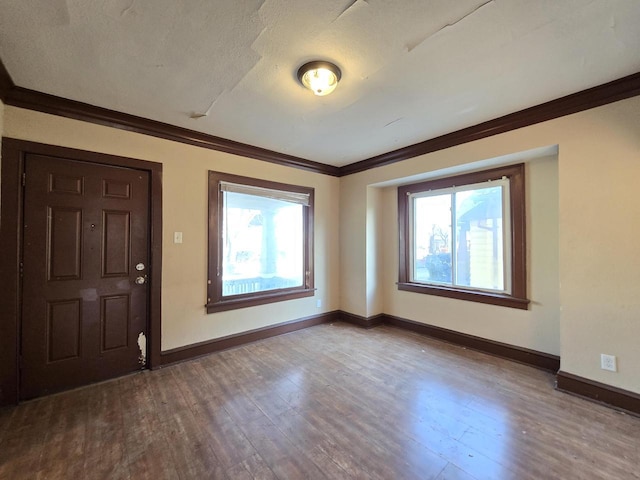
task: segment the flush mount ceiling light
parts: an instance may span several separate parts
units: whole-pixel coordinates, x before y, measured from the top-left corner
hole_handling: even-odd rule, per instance
[[[302,85],[309,89],[317,96],[322,96],[330,94],[336,87],[341,77],[341,71],[335,64],[325,61],[312,61],[303,65],[298,69],[297,76]]]

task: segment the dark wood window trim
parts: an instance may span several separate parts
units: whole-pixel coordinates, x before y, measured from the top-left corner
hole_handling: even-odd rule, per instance
[[[398,289],[400,290],[446,297],[521,309],[528,309],[529,300],[527,300],[525,198],[524,164],[520,164],[493,169],[406,185],[398,188],[399,255],[399,274]],[[409,193],[442,189],[500,179],[504,177],[508,178],[510,187],[511,241],[511,294],[493,293],[455,287],[428,285],[411,281],[411,254]]]
[[[211,313],[312,296],[315,294],[314,283],[313,209],[314,195],[314,188],[292,185],[213,171],[209,171],[208,196],[209,200],[208,249],[208,266],[207,299],[206,307],[207,313]],[[222,257],[222,223],[223,193],[220,188],[220,182],[226,182],[285,191],[309,194],[309,206],[304,208],[303,232],[304,244],[304,283],[301,287],[286,288],[255,293],[242,294],[223,297],[222,292],[222,275],[218,274],[221,268],[219,264]]]

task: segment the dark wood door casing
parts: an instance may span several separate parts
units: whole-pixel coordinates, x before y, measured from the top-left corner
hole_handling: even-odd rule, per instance
[[[160,336],[161,320],[162,208],[162,164],[158,163],[7,138],[2,138],[1,198],[0,207],[0,263],[2,267],[0,284],[0,406],[18,403],[20,350],[20,335],[22,316],[22,298],[23,226],[24,219],[23,204],[24,199],[22,182],[27,158],[31,155],[41,155],[77,161],[77,165],[110,165],[139,170],[149,177],[150,190],[149,215],[149,266],[147,271],[149,295],[148,314],[148,332],[147,367],[160,368],[161,340]],[[125,301],[117,296],[102,302],[101,308],[113,312],[123,307]],[[119,267],[118,262],[100,262],[101,274],[116,274]],[[103,338],[104,346],[114,348],[119,338],[107,332],[107,338]],[[115,214],[101,221],[123,224],[124,220],[122,216]],[[58,313],[70,314],[73,310],[72,304],[60,304]],[[69,275],[66,268],[49,273]],[[72,212],[61,210],[67,219],[75,217]],[[65,355],[59,351],[56,355]]]
[[[143,333],[146,344],[147,325],[147,284],[136,285],[136,276],[146,280],[148,272],[148,244],[149,172],[61,159],[49,156],[28,154],[25,159],[22,321],[20,398],[25,399],[118,376],[140,368],[138,335]],[[143,270],[135,270],[138,263]]]

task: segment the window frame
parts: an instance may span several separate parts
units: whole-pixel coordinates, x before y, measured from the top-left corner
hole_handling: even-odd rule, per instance
[[[205,306],[208,314],[224,311],[271,303],[313,296],[315,292],[314,283],[314,192],[313,188],[270,181],[209,170],[208,176],[208,259],[207,302]],[[294,287],[227,296],[222,295],[223,280],[222,275],[223,241],[222,237],[223,229],[223,192],[220,187],[221,182],[225,182],[277,190],[309,194],[309,205],[303,208],[303,250],[304,254],[303,265],[303,285]]]
[[[398,290],[446,297],[520,309],[527,309],[530,302],[527,298],[525,188],[525,164],[518,164],[487,170],[405,185],[398,187],[399,266]],[[410,202],[410,194],[444,189],[482,183],[507,177],[509,181],[510,253],[511,274],[509,279],[512,293],[500,293],[456,286],[434,285],[411,281],[412,263],[412,224]]]

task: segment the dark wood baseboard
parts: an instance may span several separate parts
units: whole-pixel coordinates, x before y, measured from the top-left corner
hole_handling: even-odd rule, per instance
[[[468,348],[480,351],[528,365],[554,372],[558,371],[561,359],[557,356],[478,337],[385,314],[380,314],[370,317],[366,317],[342,311],[334,311],[319,315],[282,323],[262,328],[164,351],[161,355],[161,366],[173,364],[244,344],[321,324],[339,320],[363,328],[369,329],[384,324],[390,325]]]
[[[575,395],[604,404],[608,406],[623,410],[635,415],[640,416],[640,394],[635,393],[588,379],[562,371],[559,371],[557,375],[557,390]]]
[[[373,328],[382,324],[384,320],[384,314],[380,314],[370,317],[365,317],[358,315],[342,311],[339,311],[338,314],[339,320],[348,323],[364,328],[368,329]]]
[[[281,323],[240,333],[193,344],[161,352],[161,366],[165,366],[176,363],[188,360],[219,351],[290,332],[299,330],[313,326],[338,320],[338,311],[334,311]]]
[[[461,346],[493,355],[556,373],[560,367],[560,357],[546,353],[507,344],[438,327],[386,314],[380,314],[369,318],[345,312],[339,310],[338,315],[340,320],[365,328],[371,328],[383,324],[389,325],[414,332]]]
[[[422,334],[468,348],[504,358],[538,368],[550,371],[554,373],[560,369],[560,357],[546,353],[470,335],[447,329],[389,315],[384,315],[384,323],[390,325]]]

